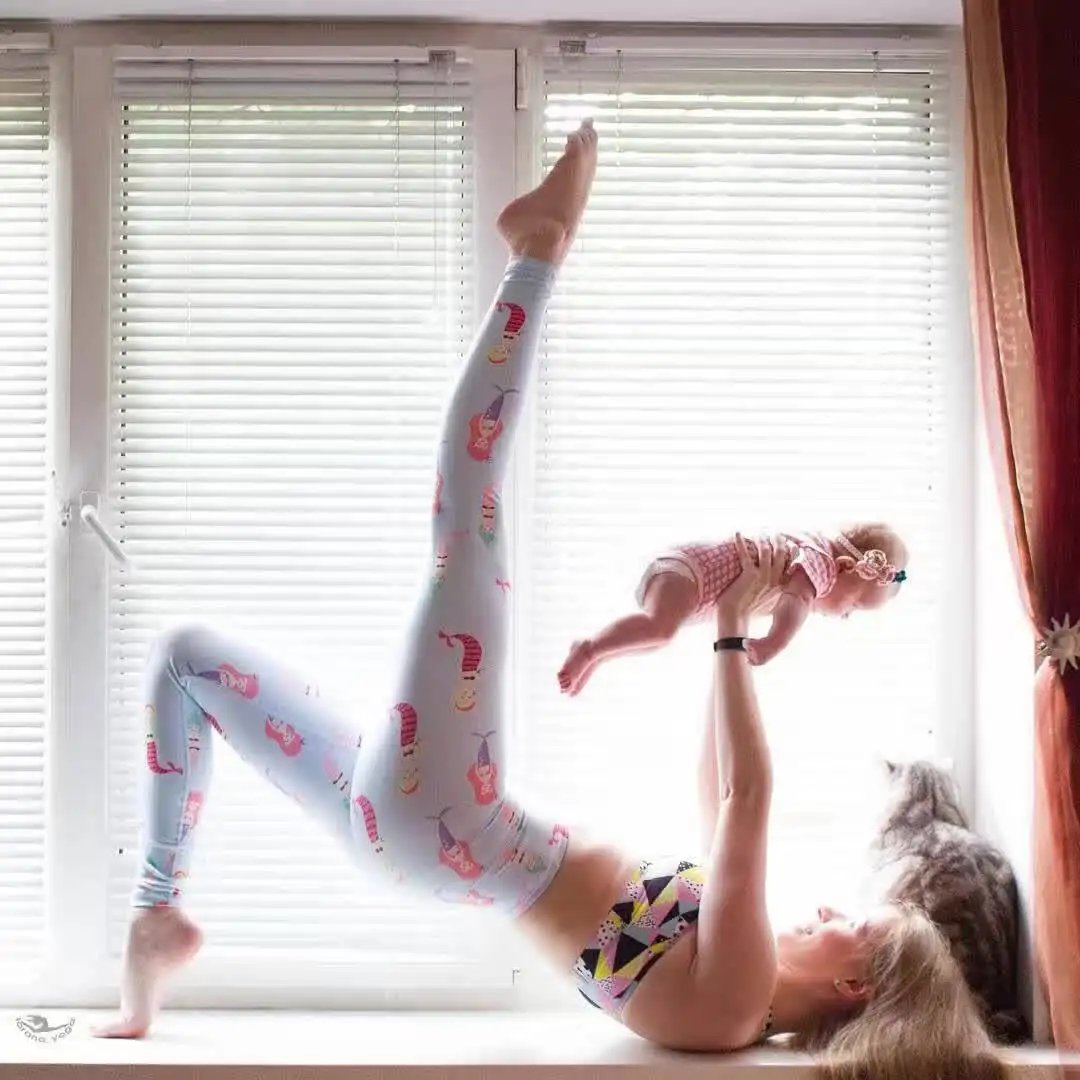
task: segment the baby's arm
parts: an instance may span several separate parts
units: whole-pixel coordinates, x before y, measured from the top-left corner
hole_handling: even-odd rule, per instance
[[[814,592],[813,586],[804,571],[796,570],[777,602],[773,612],[770,630],[763,638],[751,639],[746,646],[751,664],[760,665],[771,660],[790,644],[804,623],[811,609]]]

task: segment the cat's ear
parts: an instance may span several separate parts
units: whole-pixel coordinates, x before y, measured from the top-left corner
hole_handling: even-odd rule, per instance
[[[887,775],[891,778],[896,776],[900,770],[900,766],[886,758],[883,762]]]

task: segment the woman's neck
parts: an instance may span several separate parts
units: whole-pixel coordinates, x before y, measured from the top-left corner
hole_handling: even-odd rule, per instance
[[[801,1032],[812,1026],[822,1015],[824,1004],[822,991],[819,986],[793,977],[790,972],[781,967],[778,973],[772,1004],[774,1033]]]

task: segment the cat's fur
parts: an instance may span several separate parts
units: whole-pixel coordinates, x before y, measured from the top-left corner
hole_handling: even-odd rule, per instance
[[[1026,1024],[1016,1007],[1018,908],[1015,878],[1006,857],[991,844],[971,830],[961,808],[956,788],[948,773],[927,762],[888,764],[889,798],[872,851],[875,873],[873,890],[878,900],[909,902],[925,910],[949,940],[952,951],[982,1007],[991,1036],[1001,1042],[1019,1042],[1027,1036]]]

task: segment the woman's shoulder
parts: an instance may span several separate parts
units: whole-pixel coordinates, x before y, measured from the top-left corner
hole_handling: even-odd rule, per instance
[[[742,1049],[759,1041],[764,1031],[769,1011],[769,1000],[764,997],[760,1003],[747,1001],[747,996],[720,991],[702,984],[694,975],[697,945],[695,929],[691,928],[655,964],[626,1009],[623,1018],[625,1025],[642,1037],[671,1049],[702,1052],[722,1052]]]

